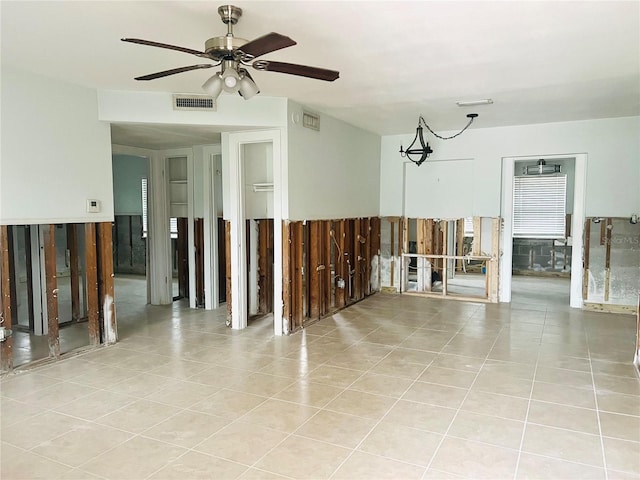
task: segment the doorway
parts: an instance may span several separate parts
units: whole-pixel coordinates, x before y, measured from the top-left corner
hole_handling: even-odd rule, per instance
[[[514,180],[528,165],[537,164],[542,157],[548,164],[555,164],[560,161],[573,166],[573,174],[567,180],[571,182],[573,191],[569,198],[572,208],[571,218],[566,227],[570,234],[566,236],[566,244],[575,254],[571,254],[571,261],[566,263],[570,276],[568,302],[572,308],[582,308],[583,304],[582,293],[582,254],[585,211],[586,159],[586,154],[568,154],[566,155],[555,155],[512,157],[503,158],[502,173],[502,204],[501,213],[504,222],[504,226],[501,237],[501,246],[502,254],[500,270],[500,302],[511,302],[513,289],[514,247],[514,238],[518,237],[517,229],[515,225],[514,190]],[[556,245],[550,243],[548,247],[551,252],[553,267],[557,266],[556,261],[562,257],[553,254]],[[534,269],[536,264],[534,260],[531,265]],[[538,263],[539,267],[544,268]]]

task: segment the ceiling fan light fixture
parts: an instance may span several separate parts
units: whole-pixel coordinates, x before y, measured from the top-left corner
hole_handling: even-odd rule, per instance
[[[259,93],[259,89],[255,82],[247,75],[245,73],[241,78],[239,84],[239,92],[242,97],[247,100]]]
[[[217,73],[211,77],[202,85],[202,89],[209,95],[216,99],[221,93],[223,89],[223,81],[221,77],[220,73]]]
[[[241,79],[240,76],[236,70],[232,68],[226,68],[220,77],[223,81],[223,90],[229,93],[233,93],[237,92],[239,88],[239,84]]]

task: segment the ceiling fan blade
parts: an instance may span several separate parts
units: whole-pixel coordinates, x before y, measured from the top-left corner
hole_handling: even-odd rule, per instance
[[[270,33],[255,39],[245,44],[237,49],[244,53],[250,55],[255,58],[268,53],[295,45],[297,45],[295,41],[288,37],[274,32]]]
[[[193,54],[193,55],[206,57],[206,53],[191,49],[183,47],[167,44],[157,42],[134,38],[123,38],[122,41],[132,43],[150,46],[157,47],[179,51],[185,53]]]
[[[199,69],[210,68],[214,66],[213,64],[197,64],[199,65],[194,65],[172,69],[142,76],[134,78],[136,80],[151,80],[192,70]]]
[[[339,78],[339,72],[332,70],[309,66],[280,62],[260,60],[253,64],[255,69],[269,71],[301,76],[311,78],[327,81],[333,81]]]

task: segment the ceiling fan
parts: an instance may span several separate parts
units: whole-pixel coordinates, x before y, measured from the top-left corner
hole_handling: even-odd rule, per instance
[[[207,40],[203,51],[136,38],[123,38],[122,41],[179,51],[217,62],[213,64],[199,64],[176,68],[134,78],[143,81],[152,80],[192,70],[222,66],[221,70],[206,81],[202,86],[203,90],[216,99],[223,90],[229,93],[238,92],[244,99],[248,99],[260,92],[246,67],[252,67],[257,70],[276,72],[327,81],[333,81],[340,77],[338,71],[303,65],[257,59],[261,56],[297,44],[294,40],[278,33],[272,32],[250,41],[233,36],[233,27],[242,15],[242,9],[232,5],[225,5],[217,8],[223,22],[227,25],[227,32],[225,36],[214,37]]]

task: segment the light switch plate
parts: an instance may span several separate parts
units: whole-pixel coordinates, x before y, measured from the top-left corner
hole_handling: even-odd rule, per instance
[[[101,205],[99,200],[93,199],[87,199],[87,212],[90,213],[99,213],[101,210]]]

